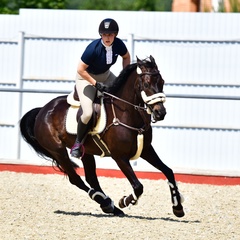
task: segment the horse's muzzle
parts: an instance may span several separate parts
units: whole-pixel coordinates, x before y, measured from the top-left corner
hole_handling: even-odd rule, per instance
[[[166,113],[166,109],[162,103],[161,104],[157,104],[152,108],[152,112],[153,120],[155,121],[159,121],[164,120],[165,116],[167,112]]]

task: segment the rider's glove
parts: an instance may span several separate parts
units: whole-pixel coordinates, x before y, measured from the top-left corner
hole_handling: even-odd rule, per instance
[[[96,82],[95,86],[98,91],[102,92],[107,91],[107,86],[105,85],[101,82]]]

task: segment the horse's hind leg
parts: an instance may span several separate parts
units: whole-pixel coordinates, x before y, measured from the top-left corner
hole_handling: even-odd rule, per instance
[[[174,173],[173,173],[172,169],[171,169],[163,163],[156,153],[151,144],[147,150],[145,148],[141,155],[142,158],[144,159],[156,168],[161,171],[165,175],[168,180],[168,184],[170,188],[171,195],[173,206],[173,213],[178,217],[183,217],[184,215],[184,213],[183,208],[181,203],[184,201],[183,197],[180,193],[177,186],[175,179]]]
[[[89,192],[90,197],[92,198],[93,196],[96,197],[104,198],[104,200],[101,205],[100,205],[103,211],[109,213],[109,212],[115,214],[113,215],[122,216],[124,215],[123,211],[122,211],[114,205],[112,200],[108,197],[105,194],[100,186],[96,173],[96,166],[95,159],[93,155],[84,154],[83,158],[82,156],[83,167],[84,165],[85,176],[86,180],[90,186],[94,189],[93,191],[94,195]]]
[[[67,174],[69,179],[70,183],[74,185],[88,193],[90,189],[84,182],[81,178],[76,172],[71,161],[70,160],[66,149],[64,148],[60,148],[54,151],[48,150],[51,154],[53,158],[59,166],[60,169],[66,174]]]
[[[60,167],[64,173],[68,175],[69,179],[70,182],[74,185],[88,193],[88,194],[92,200],[96,201],[100,206],[104,213],[111,213],[115,215],[119,215],[123,214],[115,210],[114,206],[111,199],[106,197],[105,194],[100,194],[103,192],[99,192],[99,190],[96,191],[95,189],[91,188],[88,187],[81,178],[76,172],[69,158],[66,148],[62,147],[59,146],[56,150],[56,148],[51,148],[51,150],[47,149],[51,154],[53,159],[60,165]],[[94,185],[99,189],[100,187],[98,183]],[[91,169],[92,165],[88,168],[93,172]]]
[[[93,155],[89,155],[85,153],[83,157],[81,159],[83,163],[85,174],[86,181],[87,181],[90,186],[96,190],[101,192],[104,193],[100,186],[96,173],[96,166],[95,159]]]

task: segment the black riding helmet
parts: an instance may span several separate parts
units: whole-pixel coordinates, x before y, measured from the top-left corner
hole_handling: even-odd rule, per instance
[[[102,34],[106,34],[115,33],[117,36],[119,29],[118,25],[116,21],[110,18],[106,18],[108,19],[105,19],[100,23],[99,28],[99,32],[100,36]]]

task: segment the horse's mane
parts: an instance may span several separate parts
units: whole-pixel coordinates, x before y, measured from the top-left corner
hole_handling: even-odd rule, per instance
[[[128,65],[121,71],[119,75],[114,81],[109,84],[108,89],[109,87],[108,92],[112,93],[116,93],[119,88],[125,83],[129,76],[137,67],[137,63],[133,63]]]

